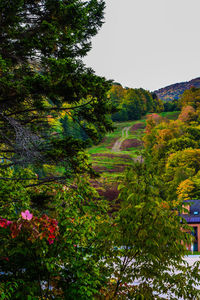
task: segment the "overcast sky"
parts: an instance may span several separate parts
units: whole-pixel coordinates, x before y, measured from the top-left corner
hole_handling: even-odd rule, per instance
[[[93,68],[97,74],[121,83],[124,86],[135,88],[142,87],[152,91],[173,83],[190,80],[200,76],[200,0],[105,0],[106,4],[105,17],[105,23],[97,35],[92,42],[92,49],[84,61],[89,66]]]

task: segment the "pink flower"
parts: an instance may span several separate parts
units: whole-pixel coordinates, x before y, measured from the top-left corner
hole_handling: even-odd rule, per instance
[[[56,227],[58,225],[58,221],[54,219],[53,218],[52,222]]]
[[[21,212],[22,218],[26,220],[31,220],[33,216],[34,215],[30,213],[29,210],[24,211],[26,212]]]
[[[49,238],[48,239],[49,244],[53,244],[54,240]]]
[[[7,220],[7,224],[6,222],[7,226],[8,226],[12,224],[14,222],[10,221]]]
[[[0,227],[5,228],[6,228],[14,222],[4,219],[0,218]]]

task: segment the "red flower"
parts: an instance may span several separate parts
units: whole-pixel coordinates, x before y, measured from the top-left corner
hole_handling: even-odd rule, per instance
[[[0,227],[5,228],[6,228],[13,223],[11,222],[13,221],[9,221],[5,219],[0,219]]]
[[[54,239],[55,237],[56,236],[52,234],[50,235],[49,236],[50,239]]]
[[[9,261],[9,258],[7,257],[1,257],[2,261],[3,260]]]
[[[54,240],[49,238],[48,239],[49,244],[53,244]]]
[[[50,233],[54,233],[55,229],[53,226],[49,226],[51,227],[49,229]]]
[[[0,227],[4,228],[8,227],[6,225],[6,220],[5,219],[1,219],[0,222]]]
[[[57,226],[58,225],[58,221],[54,219],[52,221],[53,225]]]

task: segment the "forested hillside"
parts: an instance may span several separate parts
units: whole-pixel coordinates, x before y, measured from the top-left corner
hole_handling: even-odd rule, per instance
[[[162,101],[157,98],[156,94],[152,94],[148,91],[141,88],[140,89],[124,88],[119,84],[113,84],[111,88],[107,94],[107,126],[109,123],[112,130],[111,121],[116,122],[123,122],[139,120],[148,113],[159,112],[164,111],[164,106]],[[49,123],[53,126],[54,130],[54,134],[56,133],[64,137],[75,139],[81,143],[83,143],[87,147],[97,144],[102,141],[107,131],[99,131],[97,126],[94,124],[88,123],[86,119],[80,118],[77,114],[79,110],[71,110],[70,109],[65,111],[56,118],[53,118],[53,116],[49,116]],[[89,104],[87,107],[90,108]]]
[[[155,115],[149,118],[147,122],[146,133],[144,137],[144,143],[146,151],[150,154],[152,167],[155,166],[156,172],[162,178],[165,183],[165,187],[163,191],[166,195],[166,197],[172,201],[176,201],[180,204],[183,200],[195,198],[200,198],[200,192],[199,188],[200,180],[200,167],[199,163],[200,159],[200,97],[200,89],[193,88],[185,91],[180,99],[180,107],[182,107],[180,114],[177,120],[167,120]]]
[[[168,86],[155,91],[153,91],[157,94],[158,98],[164,101],[171,101],[175,99],[177,100],[183,93],[184,91],[193,87],[199,88],[200,86],[200,77],[197,78],[187,82],[183,82],[174,84]]]
[[[117,110],[116,114],[112,114],[112,120],[115,122],[134,120],[138,120],[148,112],[159,112],[163,111],[163,103],[157,98],[155,94],[152,94],[148,91],[141,88],[139,89],[128,88],[124,88],[119,84],[114,84],[108,94],[110,100],[113,105]]]

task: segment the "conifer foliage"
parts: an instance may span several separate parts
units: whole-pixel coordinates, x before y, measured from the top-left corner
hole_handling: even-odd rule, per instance
[[[78,139],[57,133],[49,120],[59,117],[63,112],[72,118],[86,133],[91,140],[95,141],[99,134],[104,134],[106,130],[111,129],[111,125],[106,116],[109,111],[106,94],[111,84],[103,78],[96,76],[92,70],[83,64],[82,59],[91,48],[91,39],[102,25],[104,2],[96,0],[85,1],[77,0],[1,0],[0,5],[0,147],[1,151],[0,156],[8,163],[3,166],[21,165],[26,166],[32,164],[64,165],[66,170],[65,176],[88,169],[84,162],[85,156],[80,152],[87,146],[84,142]]]

